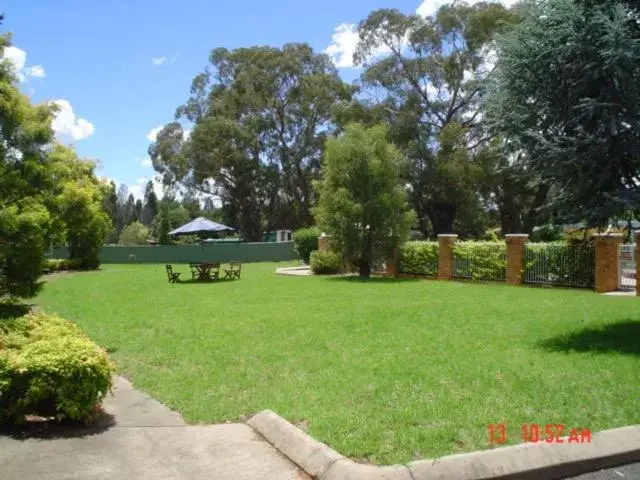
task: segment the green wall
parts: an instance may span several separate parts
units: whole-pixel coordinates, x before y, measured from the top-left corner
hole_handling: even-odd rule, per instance
[[[100,263],[131,263],[130,255],[134,255],[136,263],[182,264],[204,262],[223,262],[236,261],[248,263],[255,262],[289,261],[297,258],[291,241],[281,243],[251,243],[189,245],[171,246],[167,245],[111,246],[102,247],[100,253]],[[67,248],[58,248],[53,250],[51,258],[68,258],[69,254]]]

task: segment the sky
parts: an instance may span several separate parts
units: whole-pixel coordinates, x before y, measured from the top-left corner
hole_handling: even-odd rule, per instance
[[[216,0],[149,1],[143,0],[88,2],[84,0],[5,0],[2,6],[5,17],[1,32],[12,34],[12,46],[3,55],[14,64],[22,90],[35,103],[56,101],[61,111],[51,124],[60,142],[74,145],[80,156],[98,161],[97,174],[126,185],[135,196],[140,198],[148,181],[155,175],[146,151],[162,125],[173,120],[176,108],[187,100],[192,79],[206,67],[210,50],[219,47],[232,48],[260,45],[280,46],[289,42],[307,42],[318,52],[324,51],[332,57],[343,78],[350,82],[361,74],[352,64],[351,59],[357,40],[356,24],[374,10],[380,8],[396,8],[406,13],[430,14],[447,0],[326,0],[321,4],[296,0],[246,0],[240,3]],[[162,195],[159,182],[155,179],[156,193]]]

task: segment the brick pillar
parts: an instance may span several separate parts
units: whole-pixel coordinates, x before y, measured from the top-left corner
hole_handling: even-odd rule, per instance
[[[640,296],[640,267],[640,252],[640,232],[636,232],[636,239],[635,237],[636,245],[635,252],[633,252],[636,263],[636,296]]]
[[[505,237],[507,250],[506,283],[510,285],[520,285],[523,283],[524,271],[524,249],[529,240],[529,234],[507,234]]]
[[[329,242],[330,236],[329,236],[324,233],[323,232],[319,238],[318,236],[318,250],[321,251],[329,251]]]
[[[455,234],[438,234],[439,246],[438,279],[445,280],[451,280],[453,276],[454,270],[453,250],[453,246],[459,236]]]
[[[399,264],[399,252],[398,248],[394,248],[388,258],[386,264],[386,276],[395,278],[397,275]]]
[[[597,293],[603,293],[616,291],[618,287],[618,248],[623,239],[622,234],[616,233],[598,234],[594,235],[595,241],[595,288]]]

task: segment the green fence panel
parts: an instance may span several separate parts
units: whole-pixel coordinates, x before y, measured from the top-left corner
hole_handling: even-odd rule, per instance
[[[245,263],[258,262],[291,261],[297,258],[293,246],[293,242],[274,243],[229,243],[194,245],[182,245],[176,246],[166,245],[102,246],[99,256],[101,263],[128,263],[135,262],[139,263],[180,264],[204,262],[221,262],[237,261]],[[53,250],[51,258],[68,258],[69,254],[67,248],[58,248]]]

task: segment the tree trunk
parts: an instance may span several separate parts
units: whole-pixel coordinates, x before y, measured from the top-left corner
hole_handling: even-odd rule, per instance
[[[431,222],[435,235],[453,233],[453,228],[456,212],[456,207],[454,203],[443,201],[439,202],[434,202],[429,205],[428,210],[428,216]]]
[[[549,190],[549,186],[545,184],[540,184],[537,191],[532,205],[525,217],[523,224],[522,232],[531,235],[539,217],[539,210],[544,204],[547,198]]]
[[[359,261],[359,276],[361,279],[364,278],[370,278],[371,272],[371,266],[369,261],[362,257]]]

